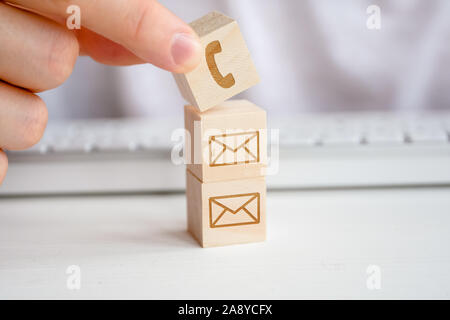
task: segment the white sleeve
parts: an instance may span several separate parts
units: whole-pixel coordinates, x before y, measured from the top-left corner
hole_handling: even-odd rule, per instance
[[[450,107],[450,44],[450,0],[417,1],[399,0],[394,3],[383,2],[381,8],[381,30],[369,30],[366,25],[369,16],[366,11],[368,3],[348,0],[337,1],[333,0],[308,1],[288,0],[277,1],[271,0],[197,0],[189,2],[176,0],[164,0],[163,4],[187,21],[191,21],[213,10],[221,11],[237,20],[262,80],[260,84],[240,95],[249,99],[271,112],[334,111],[353,109],[417,109]],[[44,95],[53,114],[61,117],[124,116],[171,116],[182,117],[182,108],[185,103],[179,93],[171,74],[149,65],[115,68],[101,66],[81,59],[73,75],[63,87]]]

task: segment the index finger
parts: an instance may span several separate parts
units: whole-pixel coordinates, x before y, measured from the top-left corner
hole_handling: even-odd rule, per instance
[[[184,22],[155,0],[67,0],[49,0],[45,1],[27,0],[8,0],[8,2],[31,9],[49,16],[68,17],[66,11],[69,5],[77,5],[80,9],[82,26],[95,32],[125,47],[143,60],[169,71],[184,73],[189,71],[197,66],[201,58],[201,46],[195,32]]]

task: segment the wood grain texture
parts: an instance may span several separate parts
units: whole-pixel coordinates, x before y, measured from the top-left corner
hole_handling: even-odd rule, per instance
[[[210,247],[264,241],[266,237],[266,185],[264,177],[220,182],[204,183],[188,170],[186,176],[187,215],[188,225],[188,230],[202,247]]]
[[[185,106],[185,127],[189,134],[186,144],[186,156],[187,168],[204,182],[209,182],[259,177],[264,175],[267,164],[267,126],[266,111],[246,100],[230,100],[204,112],[199,112],[194,106]],[[222,146],[229,147],[226,151]]]
[[[219,104],[224,101],[246,90],[259,82],[259,77],[253,63],[248,49],[236,21],[217,12],[213,12],[191,23],[192,28],[196,31],[200,38],[205,54],[199,66],[194,70],[185,74],[173,74],[179,89],[182,95],[188,102],[199,110],[204,111]]]

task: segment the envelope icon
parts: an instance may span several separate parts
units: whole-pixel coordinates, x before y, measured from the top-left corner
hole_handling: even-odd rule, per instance
[[[260,193],[250,193],[246,194],[241,194],[225,196],[209,197],[210,228],[227,227],[254,224],[258,224],[260,221]]]
[[[211,136],[209,139],[209,151],[210,159],[209,163],[210,167],[219,166],[236,165],[246,163],[257,163],[260,161],[259,146],[259,131],[252,132],[249,132],[226,134]]]

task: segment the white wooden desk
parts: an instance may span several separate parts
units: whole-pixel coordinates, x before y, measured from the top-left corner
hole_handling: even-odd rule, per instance
[[[0,299],[21,298],[154,298],[183,299],[211,298],[238,299],[322,298],[450,298],[450,188],[428,189],[343,190],[339,191],[297,191],[268,193],[268,239],[265,243],[206,249],[201,249],[185,230],[185,195],[150,195],[40,198],[0,198]],[[368,290],[366,283],[368,277],[366,269],[370,264],[381,267],[381,290]],[[81,269],[81,290],[68,290],[66,268],[70,265],[78,265]]]

